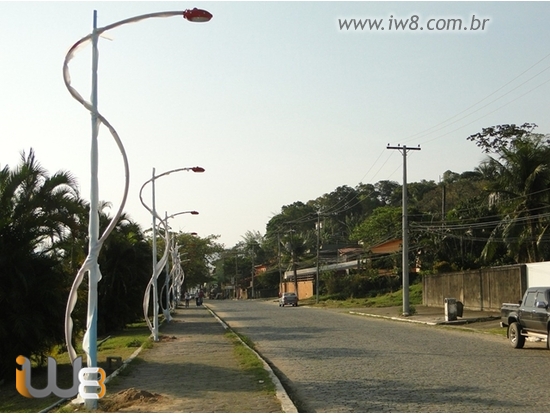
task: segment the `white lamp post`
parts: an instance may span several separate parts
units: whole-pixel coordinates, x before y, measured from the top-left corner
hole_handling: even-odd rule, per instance
[[[170,287],[170,291],[172,294],[172,299],[170,302],[170,311],[175,310],[180,301],[181,295],[181,286],[183,282],[183,274],[181,266],[181,260],[179,254],[179,245],[173,240],[171,248],[172,267],[170,271],[170,279],[171,283]]]
[[[171,275],[168,268],[169,264],[168,259],[166,259],[166,277],[164,286],[165,292],[166,303],[166,307],[163,307],[163,312],[165,319],[169,322],[171,321],[170,308],[170,277]],[[169,219],[182,214],[189,214],[196,215],[200,214],[196,211],[185,211],[177,213],[168,216],[166,215],[164,222],[165,232],[165,238],[166,246],[169,246],[165,250],[165,254],[168,255],[169,250],[173,250],[173,243],[169,236],[169,232],[168,219]],[[173,263],[174,266],[174,260]],[[161,304],[162,307],[162,301]]]
[[[181,254],[180,256],[179,249],[181,246],[174,242],[172,252],[172,272],[173,290],[175,293],[175,302],[171,305],[171,309],[175,309],[179,305],[181,298],[182,291],[181,290],[183,283],[185,279],[185,274],[182,265]],[[187,233],[193,236],[197,236],[196,232]],[[183,260],[188,261],[189,259]]]
[[[88,255],[76,276],[70,291],[65,314],[65,337],[71,363],[78,357],[72,345],[72,333],[73,323],[71,315],[77,300],[77,290],[87,272],[88,274],[89,286],[87,320],[87,327],[83,342],[83,348],[87,355],[87,367],[97,367],[97,283],[102,279],[98,263],[98,255],[105,240],[116,225],[122,213],[127,198],[129,183],[129,169],[127,157],[124,148],[116,130],[98,110],[98,90],[97,86],[98,52],[98,39],[101,34],[113,28],[151,18],[181,16],[191,22],[207,22],[213,17],[209,12],[195,8],[191,10],[160,12],[142,15],[130,18],[99,28],[97,26],[97,10],[93,15],[93,28],[92,32],[75,43],[69,50],[65,58],[63,68],[63,76],[65,85],[71,95],[91,113],[92,127],[91,154],[91,179],[89,225],[89,250]],[[123,158],[126,180],[122,199],[119,209],[101,236],[99,238],[99,219],[98,144],[97,139],[100,124],[106,125],[115,140]],[[86,101],[71,85],[71,80],[69,70],[69,63],[79,48],[91,41],[92,45],[92,77],[91,102]],[[86,404],[89,409],[96,409],[98,400],[86,400]]]
[[[165,232],[166,244],[164,253],[160,261],[157,262],[156,229],[156,219],[163,221],[157,214],[155,204],[155,180],[159,178],[175,172],[183,171],[204,172],[205,170],[200,167],[188,167],[171,170],[155,176],[155,169],[153,168],[152,178],[144,183],[141,188],[139,193],[139,197],[142,204],[152,215],[152,237],[153,273],[145,292],[143,303],[143,307],[145,319],[153,336],[154,341],[158,341],[158,287],[157,283],[158,277],[166,264],[168,256],[168,250],[170,242],[168,231]],[[152,208],[148,207],[143,200],[142,193],[144,188],[148,183],[152,183]],[[151,325],[148,314],[151,286],[153,289],[153,322]],[[167,230],[166,224],[165,229]]]

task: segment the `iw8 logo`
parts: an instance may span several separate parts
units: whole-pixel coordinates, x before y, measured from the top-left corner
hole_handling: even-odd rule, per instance
[[[22,395],[28,398],[43,398],[48,396],[52,393],[61,398],[70,398],[79,394],[84,399],[100,399],[105,395],[106,391],[105,381],[106,377],[105,371],[101,368],[96,367],[82,368],[82,358],[78,357],[73,364],[73,384],[71,388],[67,389],[60,389],[57,385],[57,363],[54,358],[48,356],[48,381],[46,387],[42,389],[36,389],[31,386],[31,364],[29,359],[20,355],[16,359],[17,364],[22,366],[21,370],[16,367],[16,389]],[[99,392],[86,392],[86,388],[92,388],[99,389]],[[92,374],[100,378],[94,380],[89,379]]]

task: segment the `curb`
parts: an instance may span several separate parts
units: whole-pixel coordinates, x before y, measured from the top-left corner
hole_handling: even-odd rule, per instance
[[[434,326],[440,324],[436,322],[431,322],[423,321],[408,319],[400,317],[393,317],[381,315],[372,314],[360,312],[353,311],[349,311],[348,313],[358,315],[372,317],[376,318],[387,319],[405,322],[409,322],[423,324]]]
[[[287,413],[298,413],[297,409],[284,388],[281,382],[267,362],[261,356],[258,352],[251,348],[232,330],[230,326],[225,323],[213,310],[203,303],[203,307],[207,309],[222,326],[224,329],[234,333],[240,342],[248,349],[255,354],[258,359],[263,362],[264,369],[268,372],[273,383],[276,389],[276,396],[281,404],[282,412]]]
[[[437,326],[441,325],[448,326],[459,325],[463,325],[476,322],[481,322],[494,320],[501,319],[498,317],[494,317],[490,316],[471,319],[463,319],[452,321],[444,321],[438,322],[424,321],[399,317],[395,317],[366,313],[353,311],[349,311],[348,313],[358,315],[376,318],[379,318],[392,320],[405,322],[423,324],[433,326]]]

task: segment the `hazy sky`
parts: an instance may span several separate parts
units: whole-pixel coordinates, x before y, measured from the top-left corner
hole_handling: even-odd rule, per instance
[[[21,152],[33,148],[39,161],[51,173],[65,169],[76,175],[83,199],[90,200],[90,114],[69,95],[62,78],[62,65],[69,47],[91,31],[93,11],[97,10],[99,27],[141,14],[198,7],[208,10],[215,16],[209,23],[191,23],[179,17],[148,20],[114,29],[99,41],[99,110],[119,132],[129,157],[131,184],[125,211],[145,228],[151,227],[151,217],[139,201],[139,189],[156,168],[156,174],[182,167],[202,166],[204,174],[179,172],[156,180],[156,206],[160,215],[198,209],[199,216],[181,215],[170,221],[171,228],[204,236],[215,234],[230,248],[250,229],[265,233],[265,224],[287,204],[316,198],[343,185],[352,186],[384,180],[402,181],[402,155],[385,147],[389,145],[421,146],[421,151],[410,151],[408,159],[408,181],[437,180],[447,170],[462,172],[474,169],[484,156],[466,137],[490,125],[531,122],[539,125],[537,132],[550,133],[549,105],[550,61],[550,4],[546,2],[76,2],[0,2],[0,167],[17,165]],[[103,126],[100,135],[100,198],[119,206],[123,188],[123,162],[110,135]],[[73,86],[87,99],[91,89],[91,49],[88,45],[77,54],[70,65]],[[340,30],[343,19],[383,19],[379,30]],[[449,19],[463,19],[461,30],[428,30],[428,26],[443,28]],[[470,30],[472,26],[486,19],[485,30]],[[151,186],[145,188],[145,201],[151,204]],[[406,28],[397,30],[395,22],[407,20]]]

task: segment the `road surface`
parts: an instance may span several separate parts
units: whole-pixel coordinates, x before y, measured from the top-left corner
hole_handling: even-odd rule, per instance
[[[344,311],[304,307],[279,307],[276,301],[236,300],[210,300],[206,304],[233,329],[251,339],[259,352],[275,369],[299,410],[310,412],[536,412],[547,411],[548,381],[550,374],[550,351],[546,350],[545,343],[527,343],[525,349],[513,350],[504,337],[481,333],[350,315]]]

